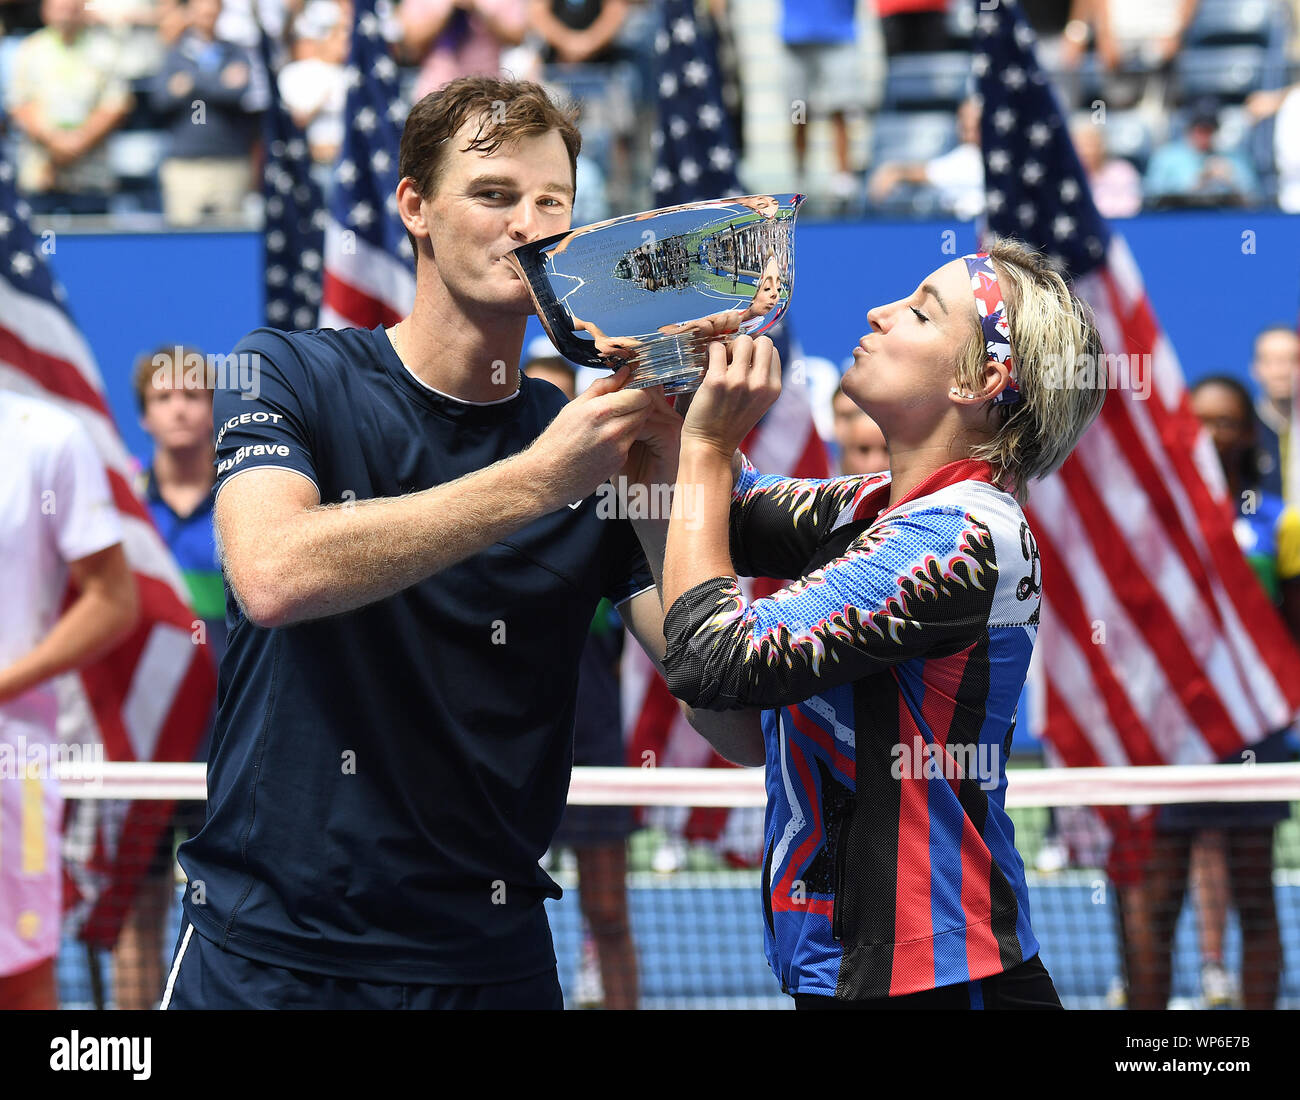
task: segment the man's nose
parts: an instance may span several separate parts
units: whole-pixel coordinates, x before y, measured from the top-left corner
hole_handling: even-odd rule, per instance
[[[512,239],[525,243],[537,238],[540,233],[540,226],[537,211],[531,202],[521,200],[511,211],[509,228],[508,232]]]

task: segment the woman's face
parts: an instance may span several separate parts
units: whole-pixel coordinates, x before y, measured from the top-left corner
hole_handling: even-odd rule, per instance
[[[965,261],[958,258],[935,271],[907,298],[869,310],[867,317],[871,330],[853,351],[853,364],[843,377],[842,388],[856,403],[890,431],[898,427],[900,414],[936,418],[948,409],[958,355],[973,335],[978,320]]]
[[[1221,460],[1225,464],[1254,441],[1252,409],[1243,406],[1239,396],[1235,391],[1219,384],[1209,383],[1198,387],[1191,396],[1191,409],[1209,433]]]

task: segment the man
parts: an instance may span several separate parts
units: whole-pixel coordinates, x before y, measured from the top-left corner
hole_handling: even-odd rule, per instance
[[[561,1007],[544,899],[560,892],[538,865],[565,808],[579,658],[597,604],[606,596],[654,657],[662,654],[661,609],[632,529],[625,521],[599,518],[595,488],[656,445],[655,417],[675,414],[644,392],[618,391],[627,373],[599,380],[573,401],[517,370],[531,298],[503,256],[519,245],[569,228],[579,133],[535,84],[478,77],[460,79],[414,105],[402,135],[396,202],[418,258],[413,312],[390,330],[255,331],[235,351],[249,356],[257,385],[217,390],[217,531],[230,593],[231,631],[222,670],[205,827],[179,851],[189,881],[180,936],[162,1007]]]
[[[1264,328],[1255,338],[1250,375],[1260,389],[1254,408],[1258,419],[1258,455],[1261,489],[1289,500],[1285,491],[1290,489],[1288,473],[1290,424],[1294,386],[1300,367],[1300,335],[1290,326],[1279,324]]]
[[[804,191],[807,177],[809,110],[828,116],[833,138],[835,170],[830,179],[829,198],[842,205],[852,200],[860,189],[851,159],[848,117],[863,108],[861,55],[858,46],[855,0],[821,0],[817,3],[785,1],[782,5],[781,33],[787,70],[786,83],[789,103],[804,107],[793,119],[796,190]]]
[[[91,441],[75,417],[44,401],[0,389],[0,438],[5,439],[6,471],[0,482],[0,558],[5,564],[5,599],[0,604],[0,748],[12,766],[0,769],[0,1009],[56,1009],[55,960],[60,938],[62,867],[60,857],[62,805],[53,775],[39,764],[39,753],[56,743],[57,702],[51,678],[81,667],[102,655],[130,632],[137,619],[137,591],[123,551],[121,526],[103,468]],[[77,596],[60,612],[70,579]]]
[[[46,26],[24,40],[17,51],[7,96],[10,114],[24,138],[18,162],[18,184],[35,211],[43,212],[104,213],[114,178],[103,142],[123,122],[133,103],[129,88],[116,70],[111,41],[87,28],[83,0],[44,0],[41,13]]]
[[[225,597],[212,524],[213,487],[215,482],[212,407],[212,370],[199,350],[175,344],[141,356],[135,365],[132,381],[142,426],[154,443],[152,462],[142,473],[137,487],[158,530],[182,572],[194,612],[200,620],[213,658],[219,663],[225,644]],[[189,836],[197,832],[204,820],[203,802],[178,802],[174,816],[159,820],[164,829],[155,850],[138,853],[146,875],[125,920],[113,955],[116,1005],[123,1010],[156,1008],[163,983],[164,930],[175,901],[174,830]],[[207,760],[206,738],[195,754],[197,760]],[[143,803],[153,811],[157,803]]]
[[[1214,142],[1219,126],[1218,104],[1206,99],[1195,105],[1191,111],[1185,136],[1168,142],[1154,151],[1143,182],[1146,196],[1153,204],[1170,205],[1242,204],[1251,200],[1257,192],[1257,179],[1250,163],[1240,152],[1215,152]]]
[[[152,100],[156,112],[169,119],[170,150],[159,171],[165,218],[173,226],[197,225],[207,215],[237,216],[253,183],[252,148],[257,132],[257,115],[268,106],[269,94],[266,74],[243,46],[217,38],[216,30],[223,0],[188,0],[189,28],[168,53],[154,82]]]

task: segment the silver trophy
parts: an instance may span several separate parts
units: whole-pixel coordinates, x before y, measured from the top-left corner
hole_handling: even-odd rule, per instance
[[[630,388],[662,385],[668,394],[694,392],[707,366],[707,344],[714,339],[729,340],[740,334],[759,335],[777,323],[789,305],[794,279],[794,225],[802,194],[746,196],[691,203],[608,220],[521,246],[506,256],[529,288],[539,317],[559,354],[576,364],[613,370],[631,364]]]

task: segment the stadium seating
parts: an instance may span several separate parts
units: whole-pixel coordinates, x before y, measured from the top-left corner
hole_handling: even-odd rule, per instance
[[[871,144],[871,165],[873,169],[887,162],[904,162],[927,161],[952,149],[956,140],[956,125],[953,113],[934,111],[893,112],[882,110],[874,120]],[[929,187],[901,183],[887,199],[872,205],[871,209],[876,214],[908,217],[936,216],[940,213],[937,195]]]
[[[884,109],[897,111],[938,110],[953,110],[969,94],[971,82],[971,58],[967,52],[950,52],[900,55],[891,59],[885,82]]]
[[[955,119],[951,112],[898,112],[882,111],[875,117],[871,146],[871,165],[877,166],[888,161],[924,161],[943,154],[953,147],[956,134]]]
[[[1284,81],[1284,68],[1267,48],[1256,46],[1186,48],[1178,57],[1176,68],[1181,101],[1187,102],[1202,97],[1213,97],[1225,103],[1239,103],[1255,90],[1280,87]]]
[[[1140,171],[1144,171],[1154,147],[1154,136],[1146,117],[1138,110],[1108,112],[1104,129],[1108,155],[1125,158],[1133,163]]]
[[[165,132],[146,130],[126,130],[112,134],[106,139],[105,148],[110,163],[118,182],[118,189],[113,201],[113,209],[117,211],[132,211],[156,213],[161,211],[161,197],[158,179],[158,168],[166,151],[168,136]]]
[[[1285,37],[1285,15],[1282,5],[1270,0],[1200,0],[1195,15],[1184,39],[1184,46],[1197,47],[1212,45],[1254,45],[1263,47],[1273,45]]]

